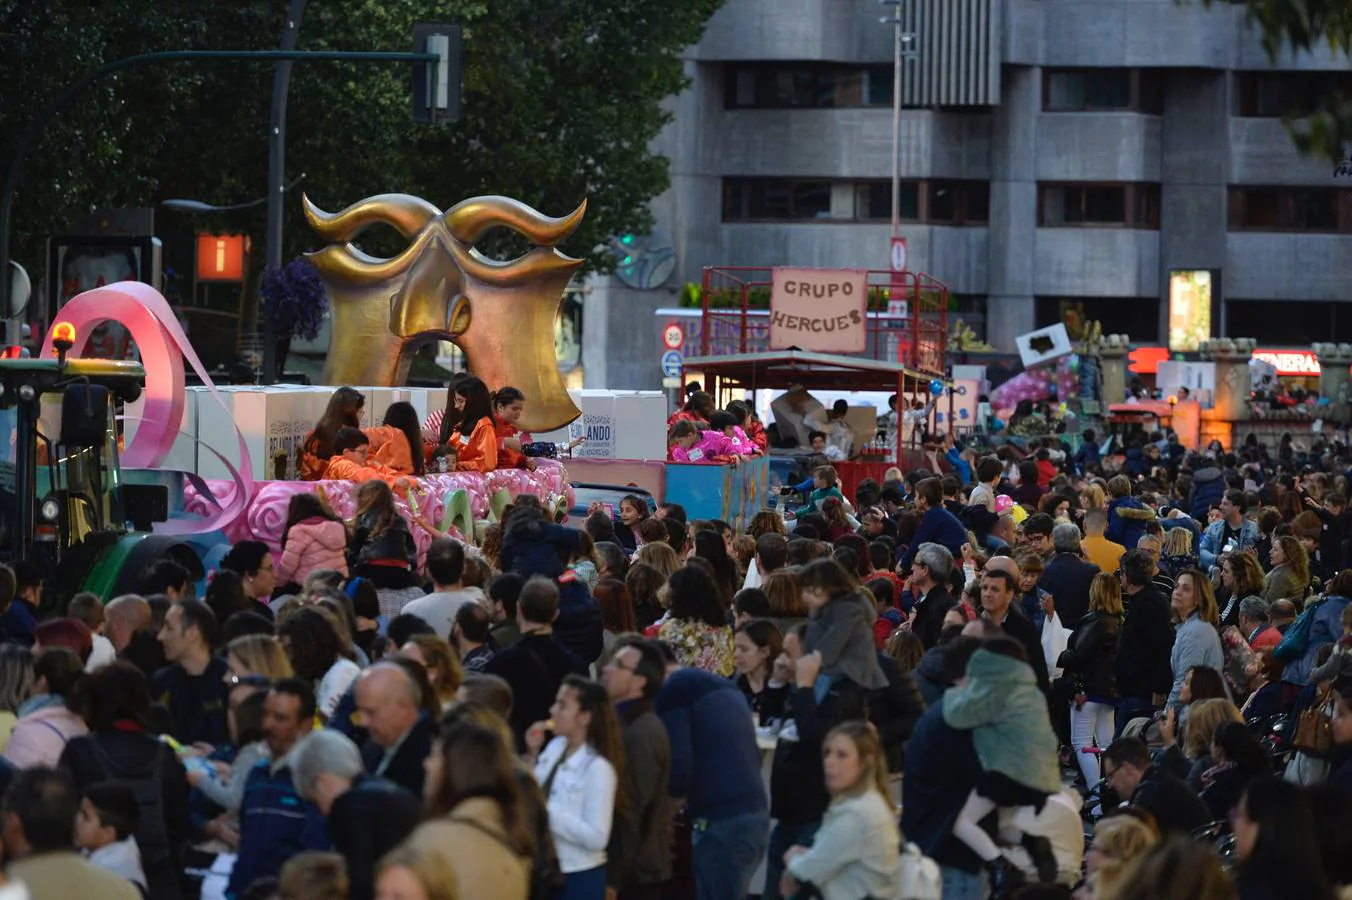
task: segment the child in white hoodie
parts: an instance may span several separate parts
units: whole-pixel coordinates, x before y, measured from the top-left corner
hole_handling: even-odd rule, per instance
[[[90,862],[136,885],[144,894],[147,890],[147,882],[134,832],[139,822],[139,804],[131,787],[121,782],[103,781],[89,786],[84,792],[75,822],[76,843],[86,854]]]

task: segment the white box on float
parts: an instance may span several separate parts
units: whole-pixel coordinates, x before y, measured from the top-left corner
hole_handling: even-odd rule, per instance
[[[666,440],[667,400],[664,392],[656,391],[615,391],[614,412],[616,424],[614,443],[614,459],[665,460],[667,450]]]

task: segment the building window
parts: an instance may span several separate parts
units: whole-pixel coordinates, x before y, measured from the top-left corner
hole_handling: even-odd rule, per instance
[[[927,186],[928,208],[926,218],[928,223],[957,225],[972,224],[986,224],[989,216],[989,184],[985,182],[943,181],[928,181]]]
[[[1146,229],[1159,229],[1159,186],[1148,184],[1082,184],[1044,183],[1039,185],[1039,225],[1050,227],[1112,226]]]
[[[862,106],[893,106],[894,71],[893,66],[875,66],[866,66],[863,73],[863,95]]]
[[[1232,187],[1229,194],[1229,230],[1322,233],[1352,233],[1352,191],[1332,188]]]
[[[830,218],[832,182],[765,178],[724,179],[724,221],[798,221]]]
[[[890,182],[875,181],[856,184],[855,192],[855,219],[859,221],[891,221],[892,187]],[[916,222],[920,220],[920,185],[917,181],[903,182],[899,185],[898,200],[899,221]]]
[[[725,105],[730,108],[830,108],[838,106],[835,74],[830,67],[803,64],[792,66],[729,66],[726,83]]]
[[[1235,114],[1241,117],[1276,118],[1288,115],[1299,116],[1308,115],[1322,102],[1337,94],[1352,94],[1352,74],[1333,72],[1241,72],[1235,74]]]
[[[1152,70],[1126,69],[1085,69],[1081,70],[1047,70],[1044,75],[1044,110],[1050,112],[1096,111],[1128,111],[1159,115],[1162,111],[1162,75]]]

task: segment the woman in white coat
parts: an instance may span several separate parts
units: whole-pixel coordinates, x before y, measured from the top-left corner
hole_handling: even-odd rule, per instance
[[[565,885],[557,900],[601,900],[605,897],[607,852],[616,805],[624,805],[624,765],[623,744],[617,718],[605,689],[601,685],[575,675],[567,676],[558,690],[549,721],[536,723],[527,730],[526,744],[535,766],[535,775],[547,799],[548,819]],[[545,745],[544,738],[550,730],[556,735]]]
[[[832,798],[811,847],[793,846],[784,855],[785,870],[780,889],[782,896],[794,896],[805,885],[813,885],[825,900],[857,900],[892,897],[897,893],[900,858],[900,838],[896,811],[890,802],[886,759],[876,727],[865,721],[850,721],[833,728],[823,743],[823,765],[826,789]]]

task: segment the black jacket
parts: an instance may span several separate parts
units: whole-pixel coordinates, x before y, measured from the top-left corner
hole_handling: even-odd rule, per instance
[[[1154,816],[1162,835],[1179,834],[1187,837],[1192,830],[1208,823],[1212,818],[1206,805],[1181,779],[1152,765],[1145,773],[1131,799],[1131,804],[1140,807]]]
[[[173,719],[172,736],[184,744],[203,742],[217,746],[231,743],[227,719],[227,704],[229,688],[224,679],[228,671],[227,663],[214,656],[200,676],[192,676],[177,662],[157,671],[151,681],[153,698],[167,707]]]
[[[604,627],[599,605],[584,583],[571,571],[558,578],[560,598],[557,617],[553,624],[554,639],[587,663],[595,662],[602,653]]]
[[[588,665],[547,633],[533,632],[522,636],[516,644],[496,654],[485,666],[484,672],[504,678],[513,690],[513,701],[510,723],[519,745],[523,746],[524,733],[531,724],[547,719],[559,686],[567,674],[587,675]]]
[[[903,671],[897,661],[882,653],[878,653],[878,661],[888,682],[886,687],[873,691],[868,700],[870,719],[877,729],[886,755],[890,772],[901,771],[904,743],[910,738],[916,723],[927,708],[911,672]]]
[[[368,738],[362,748],[363,763],[368,773],[385,779],[410,792],[416,797],[422,797],[425,778],[424,761],[430,752],[436,726],[428,715],[423,713],[397,748],[389,764],[379,771],[386,751]]]
[[[348,875],[350,900],[372,900],[374,893],[374,872],[376,864],[385,854],[403,841],[422,820],[422,808],[419,797],[385,779],[359,775],[350,789],[335,799],[326,820],[327,831],[334,850],[345,859]]]
[[[1058,553],[1047,565],[1038,583],[1039,587],[1052,595],[1055,610],[1064,627],[1071,627],[1088,612],[1090,587],[1094,577],[1100,571],[1098,567],[1071,553]]]
[[[1121,632],[1122,618],[1096,611],[1086,613],[1075,625],[1066,647],[1057,663],[1088,696],[1112,700],[1117,699],[1114,677],[1114,660]]]
[[[168,746],[146,733],[115,731],[72,738],[63,751],[58,766],[70,773],[77,791],[81,792],[92,784],[108,780],[122,780],[132,785],[153,779],[159,781],[159,815],[151,815],[142,803],[141,819],[135,831],[152,900],[172,899],[181,896],[179,847],[193,837],[188,796],[189,790],[183,765]]]
[[[668,844],[668,827],[670,816],[668,793],[671,759],[670,744],[665,727],[653,711],[651,701],[639,699],[617,705],[617,713],[622,721],[628,786],[628,808],[617,815],[610,841],[606,871],[608,885],[622,892],[625,887],[660,884],[671,877],[671,856]]]
[[[867,692],[847,679],[833,684],[825,697],[818,703],[812,690],[792,689],[788,702],[789,718],[775,748],[770,783],[770,816],[782,823],[801,825],[820,821],[830,801],[825,787],[822,754],[823,742],[828,731],[842,722],[868,718]]]
[[[1117,693],[1121,697],[1149,698],[1154,694],[1168,694],[1172,686],[1171,654],[1174,632],[1171,622],[1168,600],[1152,585],[1131,597],[1124,597],[1125,615],[1114,664]]]
[[[1001,626],[1006,635],[1018,641],[1024,648],[1028,662],[1035,674],[1039,688],[1050,697],[1049,674],[1038,628],[1028,619],[1017,605],[1011,605]]]
[[[911,629],[916,635],[927,650],[937,643],[945,614],[959,604],[943,585],[937,585],[922,599],[917,599],[912,612]]]
[[[545,520],[543,512],[530,508],[513,511],[505,529],[499,560],[501,572],[513,571],[527,578],[536,575],[555,579],[565,571],[564,560],[568,553],[576,549],[580,540],[578,531]]]
[[[118,659],[132,663],[150,680],[168,664],[162,646],[153,630],[145,629],[134,633],[128,643],[118,655]]]

